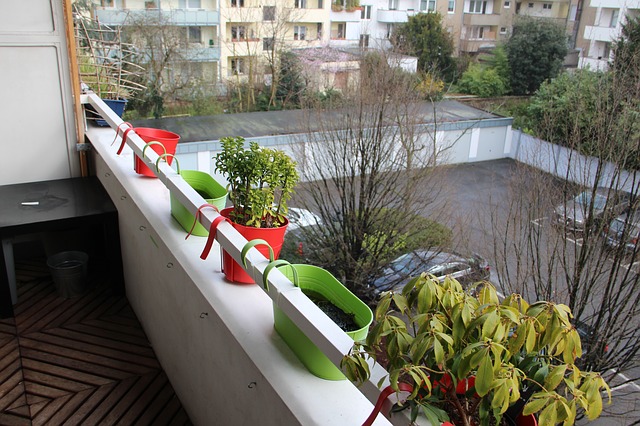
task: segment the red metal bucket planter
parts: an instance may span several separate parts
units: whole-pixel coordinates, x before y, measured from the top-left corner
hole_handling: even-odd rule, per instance
[[[284,235],[289,222],[287,221],[283,226],[272,228],[258,228],[240,225],[231,221],[233,227],[249,241],[258,239],[266,241],[273,250],[275,260],[279,256],[284,240]],[[223,262],[223,270],[227,279],[232,282],[242,284],[253,284],[254,280],[226,251],[222,250]],[[265,257],[269,257],[269,247],[265,246],[260,246],[256,247]],[[233,209],[233,207],[223,209],[220,213],[223,217],[229,218],[230,213]]]
[[[175,155],[180,136],[172,132],[164,130],[152,128],[135,128],[134,131],[139,136],[146,142],[150,142],[155,141],[159,142],[163,145],[151,145],[151,148],[159,155],[164,153],[171,154],[167,160],[167,162],[170,166],[172,160],[172,156]],[[137,173],[145,176],[154,177],[157,175],[137,156],[135,156],[134,168]]]

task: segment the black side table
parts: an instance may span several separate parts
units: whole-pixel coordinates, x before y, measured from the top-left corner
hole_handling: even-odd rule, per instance
[[[54,231],[91,226],[100,226],[104,233],[104,251],[108,268],[109,279],[116,292],[120,293],[124,292],[124,283],[118,222],[118,213],[107,193],[96,177],[76,178],[0,186],[0,238],[3,242],[0,246],[0,318],[7,318],[13,316],[13,306],[17,301],[12,239],[17,236],[48,231]]]

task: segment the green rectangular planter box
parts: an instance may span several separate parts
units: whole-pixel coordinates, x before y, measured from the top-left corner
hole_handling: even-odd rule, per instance
[[[226,207],[227,189],[220,184],[209,174],[204,172],[192,170],[183,170],[179,173],[185,181],[194,189],[202,195],[206,202],[215,206],[220,210]],[[171,212],[172,216],[179,222],[181,226],[186,232],[191,231],[195,218],[176,198],[170,195]],[[192,234],[198,236],[208,236],[208,230],[203,227],[200,223],[197,223],[193,230]]]
[[[373,314],[370,308],[327,271],[316,266],[301,264],[295,264],[290,267],[284,266],[278,269],[285,275],[293,281],[293,273],[291,267],[295,268],[298,276],[298,285],[303,291],[309,291],[320,295],[347,313],[354,314],[356,324],[361,328],[346,333],[357,342],[365,339],[370,325],[373,319]],[[289,318],[283,311],[274,304],[274,315],[275,329],[309,371],[318,377],[329,380],[345,380],[345,376]]]

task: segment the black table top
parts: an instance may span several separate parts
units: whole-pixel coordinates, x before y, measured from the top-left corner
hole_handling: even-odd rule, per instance
[[[5,233],[18,230],[22,227],[56,221],[60,221],[110,213],[117,211],[104,188],[96,177],[76,178],[0,186],[0,232]]]

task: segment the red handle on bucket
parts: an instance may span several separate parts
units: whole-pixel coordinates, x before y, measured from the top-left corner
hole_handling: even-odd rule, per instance
[[[385,401],[389,396],[395,392],[391,386],[387,386],[387,387],[383,389],[379,396],[372,412],[362,425],[363,426],[371,426],[381,411],[383,405]],[[406,383],[398,382],[398,390],[406,392],[413,392],[413,386]]]
[[[195,228],[196,224],[198,223],[198,219],[201,213],[201,209],[208,207],[212,208],[218,213],[220,212],[219,211],[217,207],[213,205],[206,203],[200,206],[197,210],[194,219],[194,221],[190,230],[187,235],[186,234],[185,240],[190,236]]]
[[[116,134],[114,139],[111,145],[113,145],[117,139],[119,135],[121,128],[120,128],[123,124],[127,125],[129,129],[132,129],[134,127],[128,122],[122,122],[117,126],[116,130]]]
[[[135,134],[135,130],[133,127],[129,127],[131,128],[126,129],[123,134],[122,139],[121,145],[119,147],[117,151],[117,155],[120,155],[125,145],[127,137],[129,132],[133,130]]]

